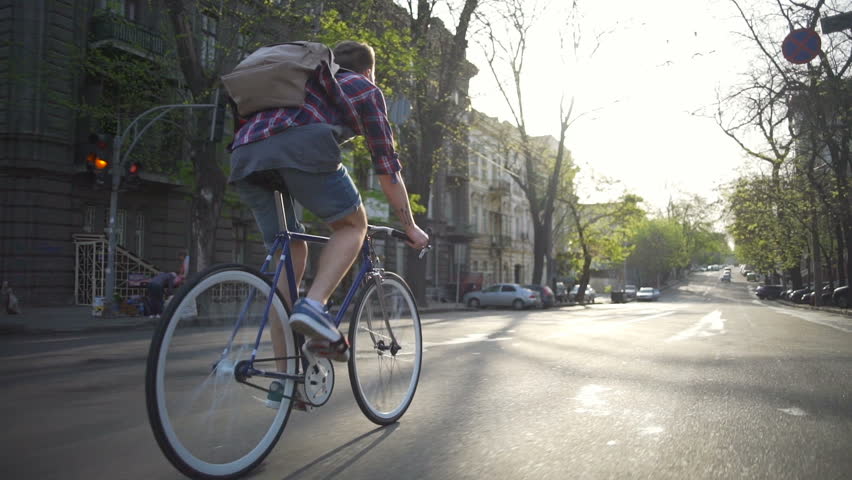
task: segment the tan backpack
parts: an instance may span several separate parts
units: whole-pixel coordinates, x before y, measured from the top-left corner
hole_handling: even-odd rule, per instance
[[[301,106],[304,102],[306,81],[321,63],[327,63],[333,76],[340,67],[335,63],[332,50],[325,44],[304,41],[275,44],[261,47],[238,64],[231,73],[221,77],[226,90],[235,103],[240,116],[245,117],[257,112],[275,108]]]

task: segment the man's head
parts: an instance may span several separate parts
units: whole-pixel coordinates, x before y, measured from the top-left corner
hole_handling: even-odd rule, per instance
[[[333,51],[336,63],[342,67],[348,70],[365,75],[373,81],[375,80],[374,74],[375,68],[375,54],[373,48],[366,44],[354,41],[344,41],[339,43],[335,46]]]

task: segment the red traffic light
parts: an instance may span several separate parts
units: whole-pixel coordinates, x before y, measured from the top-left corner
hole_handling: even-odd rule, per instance
[[[134,162],[130,164],[129,171],[130,174],[138,174],[140,170],[141,167],[139,163]]]

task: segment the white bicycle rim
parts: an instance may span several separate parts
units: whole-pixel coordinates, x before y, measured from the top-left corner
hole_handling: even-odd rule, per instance
[[[277,440],[283,424],[290,412],[289,401],[285,398],[271,422],[268,429],[255,447],[250,450],[241,457],[226,463],[212,463],[198,457],[187,448],[175,430],[167,407],[165,385],[165,372],[168,361],[167,357],[176,327],[182,313],[197,310],[196,302],[199,295],[218,283],[235,282],[246,284],[267,295],[271,287],[264,280],[251,272],[236,270],[225,270],[211,274],[191,289],[173,312],[177,319],[172,318],[162,339],[156,371],[156,397],[161,426],[169,443],[179,458],[191,468],[200,473],[211,476],[228,476],[250,467],[258,458],[266,453]],[[275,294],[272,306],[283,323],[286,345],[290,348],[294,346],[291,329],[286,328],[287,313],[279,297]],[[294,381],[284,382],[284,396],[289,397],[293,395]],[[286,359],[287,365],[287,372],[295,374],[296,368],[295,358]],[[251,388],[243,385],[239,385],[233,380],[236,387]]]
[[[369,350],[372,346],[366,323],[365,316],[370,314],[371,300],[377,298],[377,290],[374,284],[370,285],[358,307],[354,328],[356,333],[352,339],[352,350],[353,360],[349,367],[353,370],[353,387],[369,411],[379,419],[391,421],[407,409],[413,399],[419,379],[422,363],[422,335],[419,315],[413,297],[405,284],[388,275],[382,283],[386,298],[389,291],[393,290],[397,301],[402,300],[403,304],[410,316],[405,320],[409,325],[394,322],[391,314],[392,327],[402,347],[399,356],[371,354]],[[377,390],[390,382],[378,378],[378,386],[368,386],[363,378],[367,365],[378,361],[378,374],[392,375],[401,364],[411,364],[410,377],[404,391],[399,397],[399,401],[393,401],[392,409],[379,403],[384,393]],[[384,321],[379,310],[373,310],[371,321],[376,330],[384,329]],[[370,342],[370,346],[358,344],[365,341]]]

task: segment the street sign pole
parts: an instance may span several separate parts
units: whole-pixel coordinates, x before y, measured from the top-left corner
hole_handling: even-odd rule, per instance
[[[823,34],[833,33],[852,28],[852,12],[847,12],[836,15],[822,18],[821,17],[820,22],[821,29]]]

